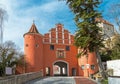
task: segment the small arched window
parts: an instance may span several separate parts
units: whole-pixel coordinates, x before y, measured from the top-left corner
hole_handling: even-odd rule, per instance
[[[24,45],[27,47],[28,47],[28,44]]]
[[[37,49],[39,46],[39,44],[38,44],[35,45]]]

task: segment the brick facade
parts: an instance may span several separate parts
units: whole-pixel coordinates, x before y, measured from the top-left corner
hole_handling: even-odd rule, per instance
[[[88,53],[88,58],[87,58],[84,56],[80,57],[82,58],[77,58],[76,56],[78,52],[78,49],[73,45],[74,41],[74,35],[70,34],[70,32],[69,31],[65,29],[63,25],[59,23],[60,24],[56,24],[55,28],[53,28],[47,33],[43,35],[40,34],[37,29],[34,23],[33,24],[30,29],[28,33],[24,34],[24,45],[25,57],[26,63],[25,72],[30,72],[43,71],[43,75],[45,76],[48,75],[52,76],[57,75],[64,75],[71,76],[75,75],[80,76],[85,76],[87,77],[88,75],[96,73],[98,71],[98,67],[95,53]]]

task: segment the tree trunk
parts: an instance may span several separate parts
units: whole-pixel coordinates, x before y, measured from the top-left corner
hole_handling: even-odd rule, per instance
[[[98,48],[96,48],[96,53],[98,65],[100,74],[101,74],[103,78],[106,78],[107,77],[103,66],[102,63],[101,59]]]

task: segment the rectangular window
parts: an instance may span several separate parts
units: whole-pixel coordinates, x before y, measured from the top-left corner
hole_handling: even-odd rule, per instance
[[[72,68],[72,76],[76,76],[76,68]]]
[[[84,70],[85,68],[85,66],[83,65],[81,65],[81,69]]]
[[[50,45],[50,50],[54,50],[54,45]]]
[[[68,46],[66,46],[66,51],[69,51],[70,49],[70,47]]]
[[[50,76],[50,67],[46,67],[46,76]]]
[[[95,69],[95,65],[91,65],[91,69],[94,70]]]

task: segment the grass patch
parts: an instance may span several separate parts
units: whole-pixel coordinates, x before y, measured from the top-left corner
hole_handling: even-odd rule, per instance
[[[101,84],[108,84],[108,80],[107,79],[103,79],[101,82]]]

